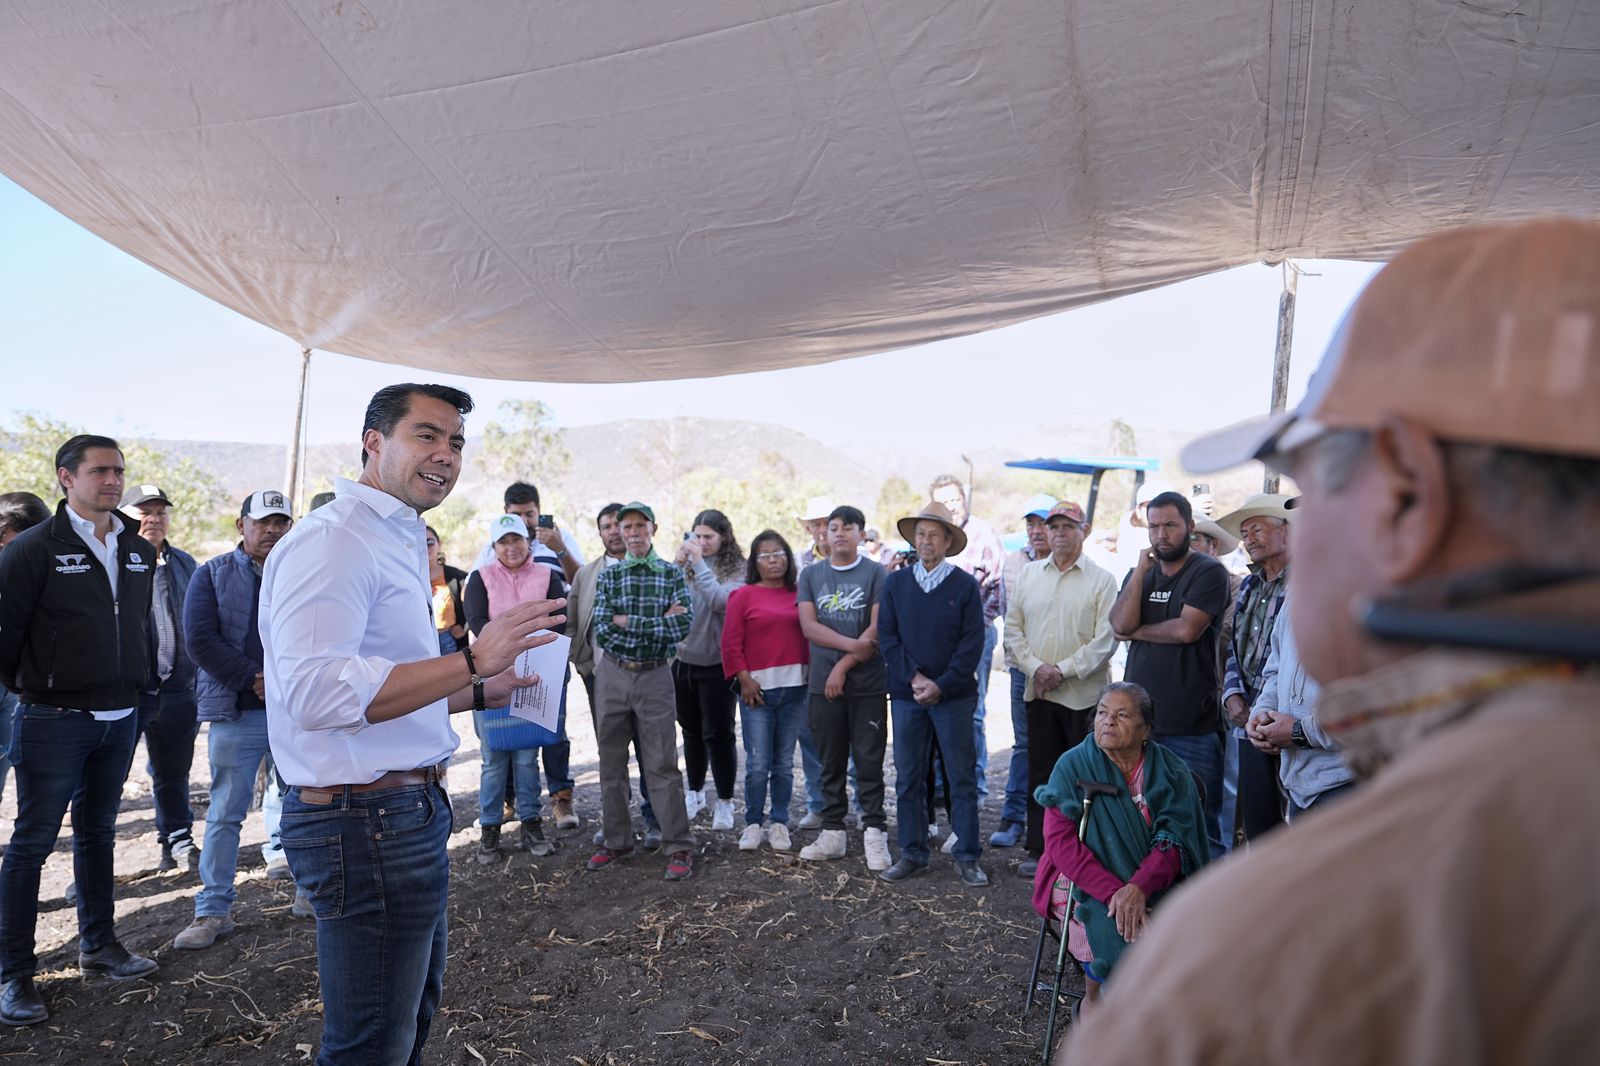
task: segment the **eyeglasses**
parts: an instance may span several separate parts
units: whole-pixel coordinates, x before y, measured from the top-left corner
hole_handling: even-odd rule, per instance
[[[786,561],[787,557],[786,553],[779,551],[770,551],[756,554],[755,558],[759,561],[767,561],[782,560]]]

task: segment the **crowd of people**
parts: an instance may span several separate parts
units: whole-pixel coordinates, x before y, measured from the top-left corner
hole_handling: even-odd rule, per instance
[[[1187,497],[1163,492],[1139,511],[1152,543],[1122,585],[1084,552],[1088,523],[1080,504],[1040,497],[1020,517],[1025,544],[1007,554],[995,529],[969,512],[967,487],[948,475],[933,481],[925,507],[894,524],[908,551],[890,551],[859,508],[821,497],[742,544],[725,513],[704,509],[668,557],[658,553],[656,513],[643,501],[609,503],[596,513],[597,559],[543,511],[535,485],[509,484],[482,540],[458,546],[472,568],[453,567],[436,531],[418,520],[444,476],[426,477],[429,464],[460,470],[452,438],[471,406],[464,394],[434,386],[401,386],[376,396],[368,428],[384,444],[410,445],[391,484],[382,461],[318,499],[298,528],[283,492],[256,490],[240,504],[237,547],[202,564],[169,541],[171,498],[152,483],[124,492],[121,448],[108,437],[76,436],[56,456],[63,499],[54,513],[28,493],[0,498],[10,550],[0,558],[0,666],[14,704],[20,816],[0,874],[7,1022],[24,1025],[48,1016],[31,983],[39,869],[61,826],[67,796],[85,793],[73,821],[82,968],[130,979],[156,967],[117,942],[111,920],[111,835],[122,784],[141,736],[148,756],[162,869],[199,869],[193,921],[173,937],[176,949],[203,950],[232,933],[241,828],[263,771],[267,878],[295,881],[294,915],[322,920],[324,945],[395,932],[349,922],[352,871],[327,858],[328,807],[366,793],[390,799],[361,822],[375,841],[401,827],[444,832],[443,801],[422,800],[397,824],[394,774],[440,776],[456,744],[447,724],[397,706],[392,730],[374,728],[373,709],[391,689],[396,663],[469,661],[480,685],[499,674],[500,699],[467,695],[480,750],[477,862],[497,863],[510,848],[548,857],[584,819],[574,800],[565,704],[573,671],[584,685],[598,751],[601,802],[588,870],[606,870],[642,850],[662,853],[668,881],[693,877],[697,818],[751,852],[766,847],[817,862],[846,858],[855,827],[867,870],[893,883],[925,872],[947,811],[943,848],[964,885],[988,885],[978,813],[986,795],[984,697],[997,645],[1012,673],[1014,743],[1001,819],[988,845],[1023,848],[1022,875],[1083,879],[1067,855],[1047,855],[1052,824],[1034,793],[1047,785],[1062,756],[1089,738],[1119,640],[1130,643],[1127,691],[1160,708],[1152,735],[1184,757],[1220,803],[1220,750],[1222,664],[1249,663],[1258,684],[1285,572],[1287,511],[1244,521],[1277,533],[1256,563],[1271,567],[1278,599],[1258,621],[1254,574],[1238,594],[1246,646],[1223,647],[1228,571],[1201,549]],[[570,636],[568,671],[545,679],[561,709],[553,731],[511,714],[497,620],[538,616],[540,640]],[[198,841],[187,795],[200,725],[206,724],[211,805]],[[411,600],[423,574],[431,624],[425,648],[404,643],[392,609]],[[424,909],[409,948],[427,1002],[439,916]],[[392,1036],[330,1011],[330,1048]],[[424,860],[410,865],[415,885],[438,897],[445,875]],[[36,763],[38,750],[64,751],[74,728],[87,725],[74,759]],[[1211,848],[1186,851],[1185,872],[1225,848],[1210,820]],[[373,870],[371,889],[388,909],[396,877]],[[803,814],[791,829],[797,755],[803,778]],[[889,818],[885,768],[892,736],[895,797]],[[640,826],[635,826],[629,753],[636,766]],[[331,946],[324,981],[339,972]]]
[[[174,947],[201,951],[232,932],[241,825],[266,765],[267,876],[296,883],[295,914],[315,919],[324,1026],[320,1061],[418,1061],[443,990],[450,813],[443,778],[459,743],[449,716],[469,711],[480,743],[478,862],[497,863],[511,846],[548,857],[585,818],[574,797],[566,709],[570,674],[583,683],[599,755],[600,808],[587,870],[608,877],[641,851],[659,851],[668,882],[694,877],[697,825],[813,863],[847,858],[856,827],[866,869],[892,885],[928,872],[945,807],[945,851],[961,884],[985,887],[984,848],[1019,848],[1036,910],[1055,925],[1087,976],[1085,1061],[1176,1061],[1229,1044],[1247,1059],[1267,1004],[1204,1016],[1193,1003],[1229,992],[1219,974],[1286,973],[1289,940],[1334,901],[1329,879],[1382,853],[1422,882],[1361,895],[1377,922],[1357,942],[1356,981],[1393,971],[1469,994],[1428,950],[1484,936],[1499,970],[1467,976],[1518,990],[1558,942],[1496,886],[1596,883],[1580,842],[1547,862],[1528,857],[1526,831],[1578,814],[1593,829],[1593,722],[1571,715],[1573,687],[1594,678],[1569,659],[1401,651],[1356,627],[1348,596],[1358,586],[1375,598],[1487,562],[1522,565],[1530,544],[1497,514],[1488,475],[1516,479],[1593,515],[1596,453],[1594,337],[1573,333],[1571,307],[1594,308],[1600,261],[1593,231],[1552,225],[1466,235],[1464,247],[1426,248],[1381,274],[1342,335],[1303,409],[1185,456],[1191,469],[1257,458],[1294,473],[1307,496],[1262,493],[1214,519],[1179,491],[1148,491],[1124,520],[1120,575],[1086,551],[1089,518],[1075,501],[1036,497],[1017,518],[1023,544],[1009,553],[956,477],[934,479],[925,504],[893,525],[910,549],[892,553],[859,507],[822,498],[745,540],[712,508],[662,552],[655,510],[638,498],[598,509],[595,560],[543,510],[535,486],[513,483],[462,571],[421,516],[444,501],[460,476],[470,396],[449,386],[405,384],[379,390],[365,412],[359,479],[341,481],[298,520],[281,491],[253,491],[239,506],[236,548],[202,564],[168,541],[170,497],[152,483],[126,490],[122,449],[107,436],[74,436],[57,451],[58,507],[23,492],[0,496],[0,677],[18,814],[0,871],[0,1022],[28,1026],[50,1017],[33,979],[40,870],[71,808],[81,971],[124,981],[158,968],[117,941],[112,901],[115,819],[138,738],[145,738],[163,869],[198,868],[202,887]],[[1456,269],[1480,301],[1506,301],[1504,327],[1550,347],[1555,390],[1507,384],[1510,419],[1463,421],[1433,397],[1454,350],[1408,318],[1408,297],[1471,311],[1439,277]],[[979,834],[988,773],[984,705],[995,650],[1004,653],[1014,738],[996,830]],[[1466,257],[1476,239],[1510,261],[1563,260],[1583,274],[1576,296],[1511,287],[1501,259]],[[1564,737],[1536,767],[1552,788],[1528,793],[1495,765],[1534,722]],[[1383,349],[1411,362],[1410,422],[1373,415],[1393,393],[1367,364]],[[207,723],[211,804],[198,842],[187,795],[199,725]],[[1450,1048],[1437,1005],[1426,1018],[1384,1021],[1398,1048]],[[1185,1023],[1152,1047],[1146,1016],[1124,982],[1180,1011]],[[518,692],[539,687],[560,708],[553,729],[510,712]],[[1448,807],[1451,786],[1482,798],[1446,837],[1423,794]],[[519,655],[566,638],[567,663],[543,676],[518,673]],[[1181,888],[1210,863],[1261,842],[1260,850],[1196,889]],[[1483,901],[1421,919],[1466,876]],[[1471,515],[1498,539],[1457,542],[1450,515]],[[1475,859],[1489,842],[1529,860],[1513,869]],[[1329,534],[1340,522],[1382,549],[1381,560]],[[1570,576],[1594,565],[1592,543],[1561,556]],[[1316,1026],[1314,998],[1294,994],[1297,1022]],[[798,752],[805,812],[791,829]],[[1452,772],[1452,758],[1477,768],[1473,783]],[[893,740],[893,819],[885,768]],[[1514,708],[1474,717],[1498,699]]]

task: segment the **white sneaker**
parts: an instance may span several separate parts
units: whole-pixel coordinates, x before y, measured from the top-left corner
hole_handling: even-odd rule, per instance
[[[712,823],[712,829],[715,831],[732,830],[734,822],[734,813],[733,806],[730,800],[720,799],[716,801]]]
[[[888,836],[886,830],[868,827],[864,832],[864,849],[868,871],[880,872],[887,869],[891,864],[891,858],[888,846]]]
[[[952,854],[958,844],[959,838],[952,832],[946,838],[940,849],[943,854]]]
[[[820,829],[822,825],[822,821],[821,816],[817,813],[808,811],[798,824],[798,828],[805,830]]]
[[[753,851],[758,849],[766,836],[762,826],[758,824],[747,824],[740,837],[738,846],[741,851]]]
[[[847,836],[845,831],[824,829],[813,843],[801,849],[798,856],[804,860],[830,860],[844,857],[847,853]]]
[[[686,790],[684,793],[687,817],[691,822],[706,807],[704,790]]]
[[[786,852],[792,850],[792,843],[788,828],[785,824],[774,822],[767,829],[767,840],[773,850]]]

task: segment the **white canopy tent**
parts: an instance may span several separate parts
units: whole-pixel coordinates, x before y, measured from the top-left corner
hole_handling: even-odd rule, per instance
[[[1587,0],[1206,0],[660,0],[15,0],[0,7],[0,170],[72,219],[176,279],[308,347],[470,375],[555,381],[615,381],[711,375],[814,363],[978,331],[1247,262],[1291,257],[1383,258],[1407,240],[1442,226],[1555,212],[1594,214],[1600,201],[1600,5]]]

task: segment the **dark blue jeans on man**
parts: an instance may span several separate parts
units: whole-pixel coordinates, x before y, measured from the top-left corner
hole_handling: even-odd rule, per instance
[[[994,620],[986,620],[984,627],[984,641],[977,673],[978,694],[974,704],[974,718],[973,723],[975,766],[975,783],[979,802],[986,800],[988,793],[987,779],[988,753],[986,730],[986,699],[992,672],[994,653],[999,642],[998,629]]]
[[[0,982],[36,974],[35,934],[41,868],[56,844],[66,811],[71,808],[80,951],[94,952],[115,941],[113,891],[115,823],[136,737],[136,715],[111,722],[98,721],[86,712],[25,702],[17,706],[10,752],[17,791],[17,816],[0,870]]]
[[[340,1066],[347,1063],[418,1064],[442,993],[447,944],[448,839],[453,825],[448,796],[439,784],[429,784],[359,792],[335,789],[330,803],[307,802],[304,795],[324,796],[328,793],[291,786],[284,797],[280,836],[296,884],[309,894],[317,924],[317,950],[324,1023],[318,1066]]]
[[[1024,698],[1026,678],[1021,670],[1012,667],[1009,671],[1011,721],[1014,738],[1009,762],[1001,820],[1018,825],[1026,824],[1028,809],[1028,738],[1026,704]]]
[[[952,855],[957,859],[977,860],[983,850],[978,828],[973,718],[978,699],[969,697],[923,706],[912,700],[892,699],[893,743],[896,778],[897,840],[902,858],[925,866],[930,860],[926,793],[928,760],[936,736],[950,784],[951,826],[958,840]]]
[[[18,701],[16,695],[0,686],[0,800],[3,797],[10,767],[9,750],[15,709]]]
[[[195,743],[199,728],[195,693],[191,690],[163,691],[140,693],[137,716],[139,734],[144,737],[159,843],[167,846],[179,838],[192,837],[193,815],[189,800],[189,787]]]
[[[1183,759],[1205,790],[1203,810],[1212,859],[1219,858],[1229,850],[1222,838],[1220,821],[1223,793],[1223,736],[1217,733],[1195,735],[1157,735],[1152,738]]]

